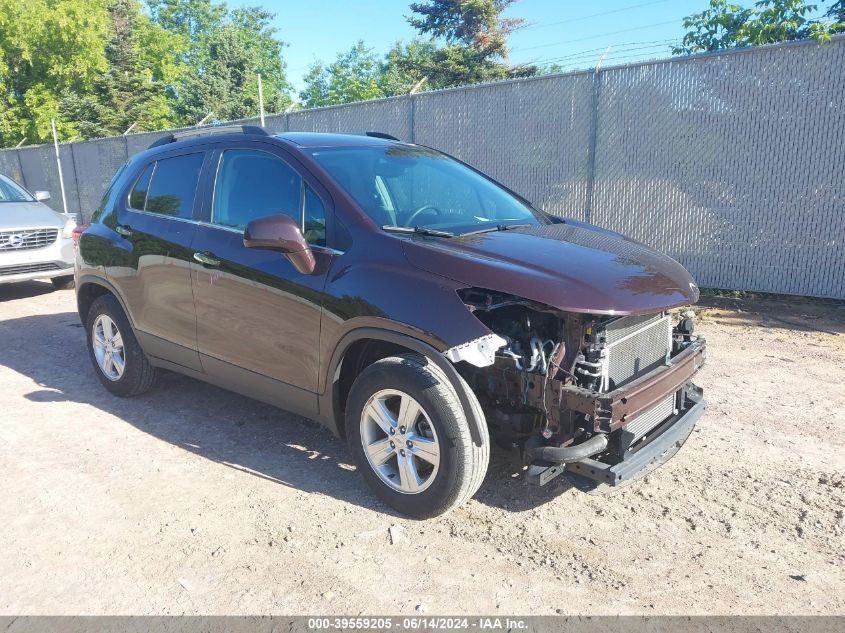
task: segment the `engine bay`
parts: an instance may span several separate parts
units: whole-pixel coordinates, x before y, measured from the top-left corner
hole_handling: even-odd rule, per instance
[[[462,373],[478,397],[487,418],[492,437],[503,447],[523,449],[539,442],[560,446],[576,444],[597,434],[613,432],[614,417],[595,403],[598,396],[614,393],[659,367],[664,366],[696,340],[691,312],[674,319],[666,313],[631,316],[616,316],[567,313],[512,296],[468,288],[460,293],[465,304],[479,320],[505,343],[496,351],[494,362],[488,367],[475,367],[462,363]]]

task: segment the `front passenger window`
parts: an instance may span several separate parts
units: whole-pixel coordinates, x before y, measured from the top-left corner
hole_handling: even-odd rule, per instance
[[[212,214],[212,223],[219,225],[243,230],[251,220],[275,214],[286,214],[301,223],[300,202],[302,183],[301,177],[281,159],[266,152],[251,150],[227,150],[221,155],[215,187]]]

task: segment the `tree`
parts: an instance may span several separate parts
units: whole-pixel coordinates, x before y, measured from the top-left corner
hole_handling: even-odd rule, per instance
[[[407,94],[421,82],[426,89],[438,89],[450,85],[442,75],[442,68],[438,67],[437,62],[439,48],[435,42],[431,40],[415,39],[408,43],[396,42],[386,56],[381,81],[382,88],[386,95],[396,95]]]
[[[281,53],[283,44],[274,37],[275,30],[268,25],[273,15],[257,7],[234,10],[221,24],[202,36],[202,49],[192,54],[191,71],[180,85],[177,111],[187,123],[194,123],[210,113],[218,120],[229,120],[256,116],[259,112],[257,75],[261,73],[266,109],[271,112],[283,110],[290,102],[289,92],[290,87],[286,79]]]
[[[474,48],[456,44],[439,46],[433,41],[416,39],[407,44],[396,43],[387,56],[381,84],[386,95],[406,94],[422,80],[426,89],[438,89],[525,76],[531,76],[537,74],[537,68],[532,66],[513,66],[493,61],[478,53]]]
[[[133,124],[138,131],[159,129],[174,125],[172,111],[161,75],[166,72],[161,69],[162,60],[150,60],[141,53],[140,35],[144,34],[146,42],[156,39],[146,17],[142,14],[138,0],[112,0],[108,12],[111,24],[109,39],[105,46],[107,66],[95,79],[91,93],[81,94],[65,90],[59,105],[62,120],[73,121],[79,133],[86,138],[121,134]],[[156,37],[163,38],[161,32]],[[166,54],[172,57],[173,51]]]
[[[227,9],[225,4],[213,4],[212,0],[146,0],[152,20],[164,29],[172,33],[180,35],[188,40],[192,45],[187,52],[192,53],[198,53],[200,48],[197,44],[208,34],[220,28],[227,15]]]
[[[97,77],[107,66],[104,43],[108,35],[107,0],[0,0],[0,88],[3,92],[0,99],[4,111],[0,118],[0,141],[4,145],[14,145],[24,137],[31,143],[48,141],[51,136],[50,118],[58,116],[62,94],[69,91],[81,94],[91,91]],[[60,119],[56,122],[61,138],[72,138],[78,134],[73,122]]]
[[[508,60],[507,37],[525,23],[522,18],[502,18],[501,13],[516,0],[425,0],[409,5],[415,15],[407,17],[408,22],[423,35],[430,35],[433,41],[439,39],[445,42],[444,46],[427,46],[421,41],[414,41],[406,47],[396,46],[388,55],[386,74],[391,77],[391,86],[406,85],[412,76],[426,77],[428,86],[438,88],[535,75],[539,70],[533,65],[510,65],[504,62]],[[404,74],[409,78],[403,83],[399,78]]]
[[[364,45],[363,41],[360,41],[347,52],[339,54],[335,62],[326,67],[319,61],[314,63],[305,77],[305,88],[299,95],[306,107],[317,107],[385,97],[385,93],[381,86],[383,70],[383,66],[373,52]]]
[[[270,24],[275,15],[258,7],[238,8],[230,11],[224,3],[216,4],[209,0],[148,0],[152,22],[174,35],[183,38],[188,44],[181,58],[184,71],[175,86],[175,110],[183,124],[193,124],[210,113],[219,120],[255,117],[259,112],[257,75],[261,73],[265,109],[271,112],[283,110],[291,102],[282,54],[284,44],[276,36],[276,30]]]
[[[502,18],[501,13],[515,2],[515,0],[425,0],[410,4],[410,9],[421,17],[411,16],[407,18],[408,22],[422,34],[428,34],[435,38],[440,38],[451,44],[459,43],[472,48],[486,57],[497,56],[503,59],[508,59],[507,37],[515,30],[525,24],[523,18]]]
[[[246,48],[250,51],[255,60],[253,70],[255,74],[261,73],[265,109],[270,112],[279,112],[287,108],[292,102],[290,94],[292,87],[287,78],[282,52],[286,44],[276,37],[277,30],[269,25],[276,15],[261,8],[247,7],[234,10],[232,14],[232,21],[238,30]],[[257,77],[254,88],[254,100],[257,104]]]
[[[282,54],[283,45],[270,25],[274,15],[259,8],[248,7],[229,10],[224,3],[206,0],[0,0],[0,145],[16,145],[24,136],[29,143],[51,140],[50,119],[55,117],[60,140],[119,134],[134,124],[134,130],[154,130],[181,124],[192,124],[212,110],[219,119],[250,117],[258,115],[257,74],[262,74],[266,110],[279,111],[291,103]],[[146,14],[142,1],[150,8]]]
[[[686,54],[812,38],[821,41],[827,40],[836,29],[836,25],[830,22],[810,20],[806,16],[816,10],[816,5],[808,3],[804,0],[761,0],[749,8],[723,0],[710,0],[710,7],[703,12],[684,17],[683,26],[688,30],[680,46],[673,48],[674,54]]]
[[[833,23],[832,30],[836,32],[840,32],[845,31],[845,0],[837,0],[829,9],[826,15]]]
[[[313,64],[305,78],[305,88],[299,95],[307,108],[409,93],[416,85],[423,85],[430,90],[510,78],[534,75],[539,71],[535,66],[507,65],[507,36],[524,23],[521,18],[503,18],[500,14],[516,0],[426,0],[409,5],[415,15],[407,18],[410,24],[429,39],[417,38],[408,43],[397,42],[381,62],[361,41],[349,51],[338,56],[335,62],[327,66],[318,61]]]

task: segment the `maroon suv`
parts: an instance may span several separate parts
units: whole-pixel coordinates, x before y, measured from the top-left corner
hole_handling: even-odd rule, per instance
[[[79,243],[76,272],[78,306],[97,376],[112,393],[129,397],[151,388],[158,368],[176,371],[316,419],[347,441],[359,470],[381,500],[408,515],[431,518],[468,500],[480,486],[487,468],[491,441],[520,452],[530,481],[541,484],[566,470],[613,486],[670,457],[685,440],[704,407],[700,390],[689,381],[704,361],[705,342],[693,334],[691,319],[683,318],[674,326],[667,309],[695,302],[700,294],[690,275],[676,261],[615,233],[579,222],[550,216],[470,166],[434,150],[373,133],[364,136],[300,133],[270,136],[261,128],[235,127],[167,136],[120,169]]]

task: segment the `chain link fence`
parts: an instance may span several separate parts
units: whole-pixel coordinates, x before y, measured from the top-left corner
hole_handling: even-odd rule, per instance
[[[453,89],[266,117],[269,132],[304,131],[357,133],[376,130],[445,151],[481,169],[550,213],[585,220],[623,233],[673,256],[688,268],[702,287],[845,299],[845,36],[838,36],[828,43],[793,43]],[[62,165],[69,210],[89,218],[118,166],[165,133],[157,132],[61,145]],[[52,146],[0,150],[0,170],[33,190],[51,190],[55,207],[60,209],[58,174]]]

